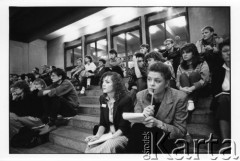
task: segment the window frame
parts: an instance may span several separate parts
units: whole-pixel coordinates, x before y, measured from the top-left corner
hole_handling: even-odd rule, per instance
[[[82,45],[81,38],[78,39],[70,42],[65,42],[64,45],[64,69],[67,71],[69,71],[75,67],[77,65],[72,64],[74,65],[72,66],[67,67],[67,59],[66,61],[67,56],[65,55],[67,55],[67,51],[70,50],[72,50],[73,58],[74,60],[74,49],[80,46],[81,46],[81,50],[82,56],[83,58],[83,54],[82,50],[83,46]],[[75,43],[76,42],[78,43]]]
[[[106,39],[107,44],[106,45],[106,51],[108,54],[108,39],[107,32],[107,28],[105,28],[97,32],[90,34],[85,35],[85,40],[87,39],[87,37],[92,36],[92,35],[100,33],[106,31],[106,35],[101,36],[90,40],[86,41],[85,41],[84,48],[85,53],[84,54],[84,58],[87,54],[87,45],[92,44],[90,43],[94,43],[95,45],[95,52],[98,56],[97,51],[97,41],[104,39]]]
[[[111,37],[110,35],[111,41],[111,48],[115,47],[114,46],[114,37],[119,35],[121,34],[125,34],[124,44],[125,46],[125,50],[124,48],[126,55],[126,57],[128,57],[127,46],[127,41],[126,34],[129,32],[136,31],[134,30],[139,30],[139,34],[140,44],[142,44],[142,30],[141,23],[142,25],[141,18],[142,17],[138,17],[136,18],[135,18],[131,20],[118,25],[111,26]],[[124,29],[121,30],[116,32],[113,32],[113,29],[117,27],[126,25],[126,24],[134,22],[135,21],[139,21],[139,25],[137,26],[135,26]],[[129,61],[127,59],[126,64],[126,68],[127,70],[129,66],[128,63]]]
[[[150,41],[151,41],[150,38],[149,28],[150,26],[159,24],[164,23],[164,31],[165,41],[167,38],[166,25],[166,21],[173,19],[178,17],[185,16],[186,22],[187,22],[186,26],[187,32],[186,38],[187,36],[187,42],[191,41],[190,40],[189,25],[188,11],[188,7],[184,7],[186,8],[186,11],[179,14],[174,15],[169,17],[166,17],[151,21],[152,22],[148,22],[149,18],[149,17],[159,14],[159,12],[155,12],[144,15],[145,17],[145,24],[146,40],[147,44],[151,44]],[[152,50],[152,46],[150,46],[151,51]]]

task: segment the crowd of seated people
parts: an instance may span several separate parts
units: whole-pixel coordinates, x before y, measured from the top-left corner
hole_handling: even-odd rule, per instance
[[[195,102],[199,99],[201,91],[212,89],[213,102],[211,107],[219,123],[222,139],[226,138],[230,138],[230,73],[230,44],[228,40],[224,40],[216,35],[212,27],[208,26],[202,29],[203,38],[195,43],[187,43],[175,45],[175,42],[169,38],[163,42],[166,47],[166,51],[149,51],[149,44],[142,44],[138,52],[133,55],[133,68],[129,69],[127,73],[128,81],[128,88],[126,88],[123,78],[122,60],[118,56],[117,50],[113,49],[109,50],[109,60],[101,59],[98,60],[98,67],[94,64],[92,56],[86,55],[83,63],[82,59],[77,59],[77,66],[71,70],[72,78],[76,79],[81,87],[81,95],[92,85],[99,85],[104,93],[100,97],[100,120],[99,125],[94,128],[93,135],[86,138],[86,142],[89,143],[99,139],[103,135],[107,133],[112,133],[112,139],[105,141],[105,142],[87,146],[85,152],[88,153],[143,153],[143,146],[144,133],[148,132],[153,134],[153,139],[157,140],[164,135],[168,136],[164,146],[168,149],[162,153],[166,153],[175,148],[175,139],[184,138],[189,134],[186,127],[187,119],[191,112],[195,110]],[[50,76],[52,83],[51,85],[41,85],[27,91],[32,92],[35,97],[39,97],[43,107],[42,116],[37,116],[33,114],[24,114],[19,116],[25,116],[38,117],[47,125],[39,131],[41,135],[49,132],[56,128],[56,123],[57,114],[62,111],[61,115],[68,116],[73,116],[77,114],[74,110],[78,104],[78,97],[74,88],[70,81],[66,79],[65,73],[59,68],[51,70],[44,65],[43,70],[44,77],[35,78],[39,83],[39,78],[46,79]],[[142,113],[145,117],[143,122],[130,124],[129,120],[124,120],[122,114],[128,112]],[[13,98],[17,93],[16,87],[12,86],[11,91]],[[160,153],[159,149],[154,148],[152,153]],[[16,77],[12,75],[11,80],[13,83]],[[38,90],[36,95],[33,90]]]
[[[79,103],[77,92],[72,83],[67,78],[65,71],[59,68],[53,68],[49,74],[52,81],[51,85],[47,86],[44,80],[40,78],[36,78],[30,85],[26,80],[18,80],[10,86],[10,130],[10,138],[16,134],[17,134],[20,128],[26,126],[30,128],[34,128],[43,125],[38,129],[39,135],[43,135],[55,129],[56,129],[58,116],[67,117],[74,117],[77,113],[76,109]]]

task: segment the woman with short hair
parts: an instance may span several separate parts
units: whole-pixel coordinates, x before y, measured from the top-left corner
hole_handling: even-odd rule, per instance
[[[137,123],[133,124],[131,131],[131,136],[129,142],[128,153],[142,153],[146,152],[144,140],[149,141],[148,144],[154,150],[147,153],[160,153],[160,150],[155,146],[162,136],[166,136],[166,142],[164,139],[164,145],[162,143],[158,145],[166,148],[161,153],[170,153],[175,146],[174,143],[175,139],[182,138],[186,135],[186,121],[188,114],[186,107],[187,103],[187,95],[183,92],[169,87],[169,83],[171,78],[171,73],[168,66],[162,63],[163,62],[159,62],[151,65],[148,70],[147,79],[147,83],[148,89],[144,90],[137,93],[137,103],[134,109],[135,113],[142,113],[146,117],[142,123]],[[145,134],[150,134],[146,137]]]

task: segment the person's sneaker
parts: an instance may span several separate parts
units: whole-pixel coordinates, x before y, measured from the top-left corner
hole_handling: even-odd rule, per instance
[[[187,107],[188,111],[193,111],[195,108],[193,100],[188,100],[188,106]]]
[[[80,94],[85,94],[85,88],[81,88],[83,89],[80,91]]]
[[[56,129],[56,127],[54,124],[53,126],[45,125],[43,128],[39,129],[40,133],[39,131],[39,135],[43,135],[48,133]]]

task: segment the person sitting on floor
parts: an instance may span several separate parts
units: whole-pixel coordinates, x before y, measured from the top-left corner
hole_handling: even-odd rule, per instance
[[[117,57],[118,55],[117,51],[115,49],[111,49],[109,52],[109,58],[110,56],[109,62],[109,66],[111,70],[111,71],[116,72],[122,76],[123,78],[124,76],[123,71],[121,67],[122,62],[121,58]]]
[[[214,33],[214,28],[210,26],[205,26],[202,30],[201,28],[202,35],[202,39],[201,39],[196,42],[196,46],[200,55],[201,58],[205,59],[209,67],[210,72],[211,72],[216,69],[214,68],[219,65],[222,63],[215,59],[216,57],[215,55],[219,53],[219,45],[223,40],[224,39],[216,35],[216,33]]]
[[[149,45],[147,44],[142,44],[140,47],[140,52],[144,54],[144,57],[149,51]]]
[[[201,88],[202,90],[209,82],[209,74],[210,76],[208,64],[204,61],[200,59],[198,51],[196,47],[193,43],[189,43],[184,45],[181,49],[182,60],[178,68],[177,75],[176,84],[178,88],[178,89],[188,94],[188,110],[191,111],[195,110],[194,101],[197,97],[197,94],[199,94]]]
[[[26,126],[30,127],[31,128],[37,126],[44,124],[43,123],[40,118],[42,118],[44,112],[43,109],[43,105],[36,95],[32,94],[30,90],[29,85],[25,80],[21,80],[23,81],[18,81],[14,83],[11,87],[10,104],[10,139],[16,134],[17,134],[20,128]]]
[[[111,70],[107,67],[105,67],[106,62],[107,61],[103,59],[99,59],[99,64],[95,71],[94,71],[93,75],[92,84],[95,85],[99,85],[100,79],[105,72],[109,71]]]
[[[91,79],[95,70],[96,70],[96,66],[93,61],[92,57],[87,55],[86,57],[85,55],[85,68],[84,72],[81,72],[82,77],[81,86],[82,88],[80,92],[82,94],[86,93],[85,92],[86,87],[87,89],[89,88],[91,83]]]
[[[130,130],[130,122],[122,118],[123,112],[133,112],[133,107],[134,109],[133,103],[131,97],[127,94],[127,90],[120,75],[115,72],[107,72],[102,75],[101,81],[101,86],[104,94],[100,98],[100,122],[98,128],[98,130],[94,130],[94,135],[88,136],[85,140],[86,142],[90,142],[94,141],[98,139],[105,133],[112,133],[112,138],[102,143],[93,145],[87,146],[85,153],[117,153],[124,152],[127,145],[128,139],[127,137]]]
[[[83,65],[82,60],[83,59],[79,58],[77,60],[77,66],[73,69],[71,71],[72,78],[77,80],[77,81],[80,87],[81,84],[80,84],[82,80],[81,71],[82,73],[85,69],[85,66]]]
[[[164,45],[166,46],[166,50],[163,54],[163,57],[167,59],[166,60],[170,61],[172,64],[174,71],[174,72],[176,76],[177,69],[180,63],[180,56],[181,58],[180,52],[180,48],[178,48],[174,46],[174,42],[173,39],[169,38],[164,41]]]
[[[142,113],[147,118],[141,123],[134,123],[132,126],[128,149],[128,153],[144,153],[144,138],[147,137],[149,138],[149,147],[153,147],[153,151],[149,151],[149,153],[170,153],[175,147],[175,139],[183,138],[186,134],[186,120],[188,116],[187,105],[187,95],[183,92],[169,87],[169,82],[171,78],[171,73],[168,66],[161,62],[157,62],[148,67],[147,82],[147,89],[137,93],[137,104],[135,105],[134,112],[137,113]],[[165,136],[163,143],[157,145],[160,147],[164,147],[166,148],[160,148],[165,151],[160,151],[157,146],[151,145],[158,142],[161,137]]]
[[[134,67],[130,69],[129,68],[128,74],[129,78],[128,83],[128,89],[133,100],[134,103],[136,99],[136,93],[147,88],[146,78],[147,72],[147,68],[144,63],[144,54],[139,52],[136,52],[133,57]]]
[[[38,95],[41,96],[45,96],[44,106],[45,112],[45,116],[46,126],[43,128],[39,130],[41,130],[39,134],[41,135],[49,132],[55,129],[56,127],[55,123],[57,118],[57,115],[60,114],[64,117],[71,117],[76,115],[77,114],[76,109],[78,106],[79,102],[77,92],[74,87],[72,83],[68,80],[67,79],[66,74],[62,69],[58,68],[57,68],[52,71],[51,72],[51,77],[53,84],[49,86],[43,90],[39,91]]]
[[[231,75],[230,68],[230,56],[231,52],[230,45],[230,40],[228,39],[223,41],[223,43],[219,45],[219,47],[223,61],[222,65],[217,67],[212,76],[212,83],[213,95],[214,97],[211,106],[211,108],[214,112],[215,116],[219,122],[220,131],[222,140],[227,139],[231,139],[231,98],[230,93],[231,95],[230,88],[231,83],[230,78],[230,73]]]

